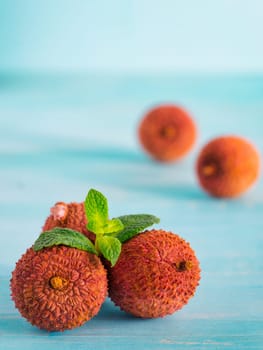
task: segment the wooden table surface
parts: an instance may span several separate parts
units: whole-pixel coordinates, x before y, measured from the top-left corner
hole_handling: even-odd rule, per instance
[[[201,146],[214,136],[225,134],[237,134],[250,139],[263,153],[263,76],[180,76],[48,75],[0,74],[0,210],[1,223],[0,250],[0,349],[108,349],[263,349],[263,183],[261,178],[254,187],[240,198],[233,200],[219,200],[208,197],[198,186],[194,170],[195,160]],[[111,216],[144,212],[154,214],[162,218],[159,227],[179,234],[188,241],[195,250],[202,268],[202,279],[196,294],[182,310],[166,318],[144,320],[133,317],[122,312],[107,299],[98,315],[82,327],[61,333],[49,333],[35,328],[22,318],[10,298],[9,283],[11,272],[20,256],[37,238],[50,207],[57,201],[83,201],[89,188],[96,188],[108,197]],[[139,119],[151,105],[167,101],[183,105],[190,111],[198,124],[199,136],[197,144],[191,154],[177,164],[164,165],[151,161],[142,151],[137,141],[136,130]]]

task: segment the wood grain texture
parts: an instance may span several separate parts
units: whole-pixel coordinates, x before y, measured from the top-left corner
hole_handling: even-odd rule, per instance
[[[245,136],[255,143],[262,155],[263,149],[263,78],[255,76],[197,77],[187,77],[39,76],[0,76],[0,209],[1,221],[0,254],[0,349],[135,349],[263,349],[263,186],[262,179],[247,193],[235,200],[219,200],[208,197],[198,186],[194,171],[195,158],[200,148],[207,140],[216,135],[234,133]],[[98,189],[108,197],[111,217],[134,213],[147,212],[158,216],[162,219],[158,226],[177,233],[191,243],[201,263],[202,277],[197,293],[181,311],[162,319],[144,320],[132,317],[119,310],[107,299],[98,315],[82,327],[62,333],[48,333],[37,329],[23,320],[10,299],[9,283],[11,272],[20,256],[36,239],[52,205],[58,201],[82,201],[91,187]],[[191,111],[198,123],[199,137],[196,147],[188,157],[174,165],[164,165],[150,161],[137,144],[136,131],[139,118],[148,107],[162,100],[179,102]]]

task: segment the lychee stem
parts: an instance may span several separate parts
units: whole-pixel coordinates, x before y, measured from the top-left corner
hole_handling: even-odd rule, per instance
[[[95,246],[95,250],[96,250],[98,255],[101,255],[101,252],[100,251],[98,242],[101,237],[103,237],[104,234],[102,233],[97,233],[96,236],[94,244]]]
[[[189,271],[191,268],[192,270],[193,265],[191,261],[181,261],[176,263],[175,264],[176,270],[180,272]]]
[[[68,280],[59,276],[52,276],[54,277],[50,278],[49,283],[52,288],[57,290],[61,290],[62,289],[68,285]]]
[[[165,138],[170,139],[174,138],[177,133],[177,131],[175,127],[173,126],[167,126],[162,128],[160,134],[161,132],[161,135]]]
[[[204,165],[202,168],[202,172],[204,176],[211,176],[215,174],[216,172],[216,166],[213,164],[207,164],[209,165]]]

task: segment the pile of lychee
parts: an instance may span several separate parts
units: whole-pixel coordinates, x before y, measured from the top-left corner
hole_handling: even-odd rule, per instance
[[[58,202],[51,208],[49,217],[45,221],[42,232],[34,244],[26,252],[17,263],[10,282],[12,298],[21,315],[34,325],[48,331],[62,331],[80,326],[94,317],[99,311],[107,296],[124,311],[138,317],[145,318],[164,317],[182,308],[194,294],[200,279],[200,266],[194,251],[187,242],[176,234],[159,229],[145,230],[160,221],[156,216],[144,214],[127,215],[109,219],[107,199],[99,192],[92,188],[83,203],[70,203]],[[199,182],[205,191],[216,197],[235,197],[246,191],[255,181],[259,174],[260,163],[259,156],[254,146],[243,138],[236,136],[222,136],[209,141],[200,152],[196,162],[196,171]],[[197,130],[194,120],[184,109],[174,105],[161,105],[149,111],[141,120],[138,130],[139,139],[146,152],[154,159],[161,162],[173,162],[184,156],[192,149],[197,137]]]
[[[228,135],[226,136],[220,136],[209,141],[200,151],[196,163],[196,172],[199,183],[206,192],[215,197],[227,198],[236,197],[245,192],[255,181],[258,177],[260,168],[260,160],[259,155],[256,149],[252,144],[242,137],[234,135]],[[138,136],[143,149],[154,159],[161,162],[174,162],[186,155],[194,146],[197,136],[197,129],[195,121],[185,109],[172,104],[157,106],[146,113],[141,120],[138,129]]]
[[[158,318],[171,314],[183,307],[195,293],[200,279],[200,266],[194,251],[187,242],[176,234],[159,229],[145,230],[150,226],[159,223],[159,218],[153,215],[145,214],[126,215],[109,219],[107,199],[98,191],[91,189],[83,203],[70,203],[58,202],[51,208],[49,217],[45,221],[42,232],[33,245],[22,256],[16,264],[10,283],[12,299],[22,316],[33,325],[48,331],[63,331],[80,326],[94,317],[99,311],[107,296],[122,310],[139,318]]]

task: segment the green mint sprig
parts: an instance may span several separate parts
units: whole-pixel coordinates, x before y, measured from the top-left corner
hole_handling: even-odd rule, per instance
[[[152,215],[143,214],[137,215],[129,215],[117,217],[110,220],[108,210],[108,203],[106,197],[104,197],[102,193],[92,188],[88,193],[84,203],[85,211],[88,223],[86,228],[91,231],[96,235],[95,246],[98,252],[102,254],[105,258],[111,262],[113,267],[116,263],[121,252],[121,243],[122,243],[136,235],[147,227],[159,222],[158,218]]]
[[[37,251],[38,250],[55,245],[64,245],[84,250],[97,255],[101,255],[106,259],[110,261],[112,266],[115,265],[121,252],[121,244],[138,234],[148,227],[158,223],[160,220],[155,216],[147,214],[126,215],[111,219],[109,219],[108,206],[108,202],[105,196],[95,189],[91,189],[86,197],[84,204],[85,212],[87,219],[87,229],[95,234],[95,245],[84,235],[76,231],[69,229],[57,227],[49,231],[41,233],[39,237],[34,244],[33,248]]]

